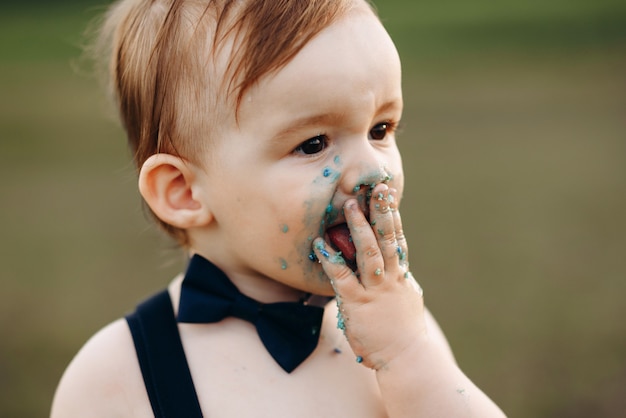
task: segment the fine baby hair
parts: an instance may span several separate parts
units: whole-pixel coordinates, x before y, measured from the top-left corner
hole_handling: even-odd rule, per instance
[[[352,0],[243,1],[223,0],[121,0],[114,3],[104,18],[93,52],[104,70],[108,87],[117,104],[137,168],[141,167],[148,157],[157,153],[171,153],[193,161],[199,153],[210,153],[212,142],[219,138],[222,121],[231,117],[236,111],[244,94],[259,78],[281,68],[314,36],[346,12],[354,4]],[[183,245],[188,243],[185,232],[156,218],[157,222]]]

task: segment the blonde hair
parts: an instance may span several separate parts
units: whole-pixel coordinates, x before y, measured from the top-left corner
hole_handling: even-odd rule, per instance
[[[350,7],[352,0],[119,0],[109,8],[99,27],[93,51],[105,63],[109,89],[113,93],[138,170],[150,155],[163,152],[183,156],[193,162],[194,156],[207,151],[219,132],[220,122],[236,114],[244,93],[265,75],[278,70],[292,59],[309,40],[344,14]],[[157,219],[160,225],[183,245],[188,245],[186,233]]]

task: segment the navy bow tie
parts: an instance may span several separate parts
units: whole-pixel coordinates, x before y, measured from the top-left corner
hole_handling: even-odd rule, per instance
[[[190,260],[182,285],[177,321],[185,323],[214,323],[231,316],[245,320],[254,324],[263,343],[270,354],[281,367],[289,373],[305,360],[317,346],[324,308],[296,302],[286,302],[263,304],[241,293],[222,271],[206,259],[196,254]]]

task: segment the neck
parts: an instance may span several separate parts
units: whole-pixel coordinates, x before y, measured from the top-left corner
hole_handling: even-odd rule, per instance
[[[190,250],[189,257],[196,253],[211,261],[215,265],[223,271],[230,280],[239,290],[243,294],[262,303],[291,302],[303,301],[308,299],[309,294],[304,291],[288,286],[269,277],[246,271],[234,271],[226,266],[218,259],[204,255],[202,252]]]
[[[228,277],[242,293],[262,303],[289,302],[296,302],[307,298],[308,294],[305,292],[285,285],[267,277],[261,276],[254,276],[231,274],[226,273]]]

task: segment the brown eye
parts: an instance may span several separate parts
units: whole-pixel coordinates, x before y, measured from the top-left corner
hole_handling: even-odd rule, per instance
[[[384,122],[376,125],[370,130],[369,134],[371,139],[376,140],[380,140],[384,139],[390,129],[390,124],[386,122]]]
[[[298,146],[295,150],[296,152],[301,154],[310,155],[318,153],[322,151],[326,148],[328,142],[328,138],[324,135],[319,135],[309,139],[304,142]]]

